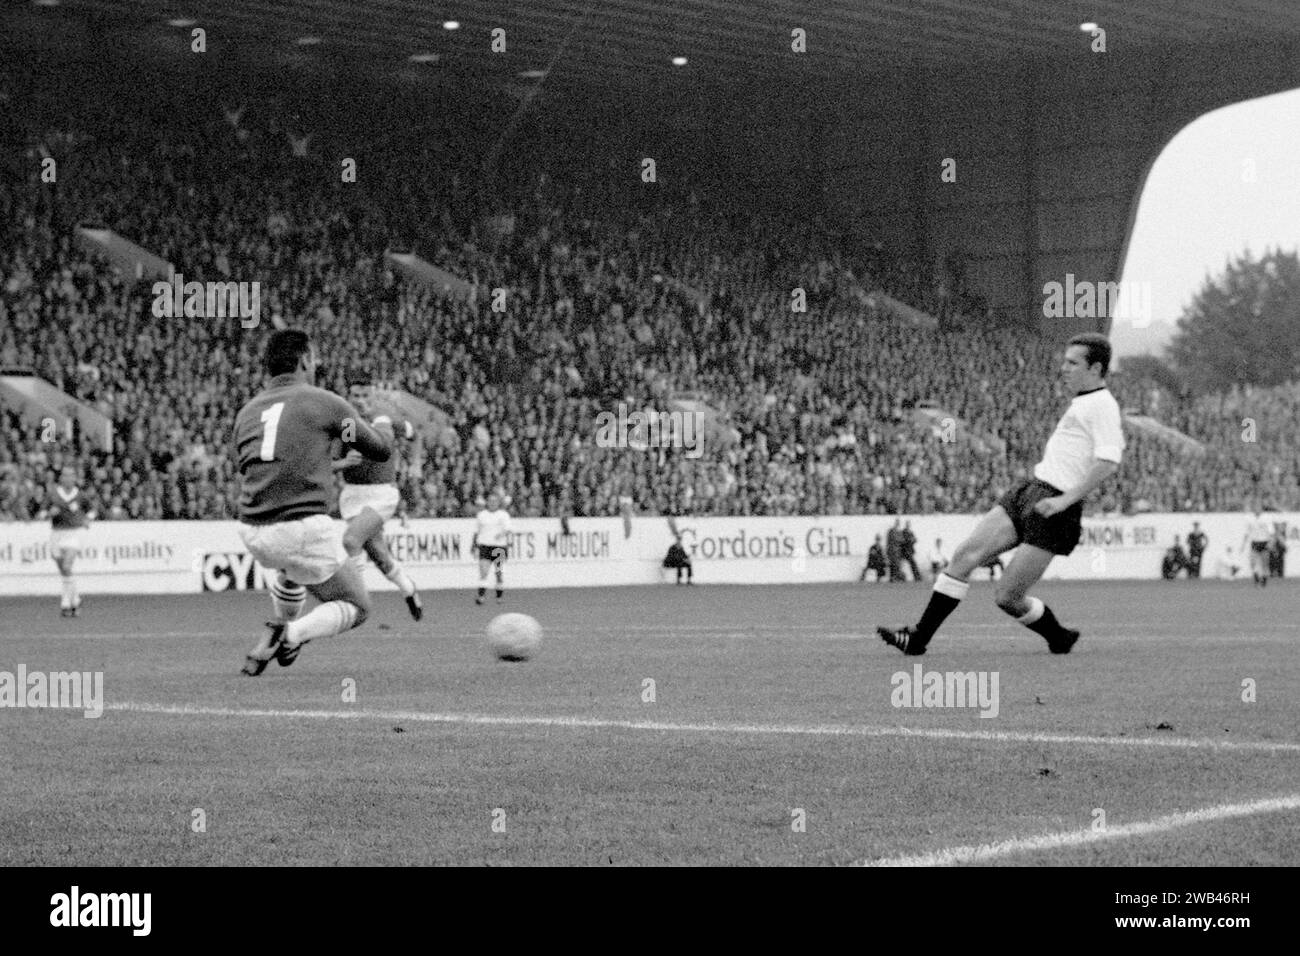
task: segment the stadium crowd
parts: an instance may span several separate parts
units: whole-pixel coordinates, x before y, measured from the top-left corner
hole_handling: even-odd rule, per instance
[[[714,207],[684,186],[631,202],[602,167],[564,162],[549,176],[522,150],[489,183],[441,140],[392,144],[381,178],[338,184],[334,153],[266,113],[223,110],[173,136],[158,137],[147,118],[111,106],[85,125],[32,131],[27,177],[0,183],[0,367],[27,367],[113,421],[113,448],[99,452],[85,435],[51,440],[9,411],[0,414],[0,520],[32,519],[60,466],[74,463],[100,518],[226,518],[236,514],[238,482],[228,447],[235,411],[263,382],[259,350],[269,328],[292,324],[309,330],[326,365],[320,384],[340,392],[354,375],[394,384],[448,413],[446,441],[418,440],[403,449],[399,477],[408,516],[462,516],[494,486],[506,488],[519,515],[610,515],[630,501],[638,513],[764,515],[979,511],[1033,465],[1066,403],[1055,387],[1059,355],[1037,334],[960,317],[981,304],[907,257],[875,246],[846,248],[808,223],[776,222],[754,210]],[[1135,430],[1118,478],[1092,505],[1103,511],[1236,509],[1257,493],[1273,508],[1300,508],[1299,392],[1291,387],[1192,399],[1114,375],[1111,382],[1123,406],[1146,412],[1205,444],[1199,456]],[[187,280],[257,281],[262,292],[260,325],[245,330],[238,320],[165,319],[152,314],[150,284],[119,276],[74,238],[78,223],[102,223],[173,263]],[[597,415],[625,407],[667,410],[685,396],[710,408],[703,455],[697,461],[679,448],[606,448],[596,443]],[[467,297],[442,295],[389,269],[385,249],[410,249],[471,283]],[[921,328],[892,314],[873,290],[942,315],[942,329]],[[61,160],[57,185],[38,181],[42,155]],[[793,288],[807,290],[807,311],[791,311]],[[508,290],[504,312],[491,308],[494,289]]]

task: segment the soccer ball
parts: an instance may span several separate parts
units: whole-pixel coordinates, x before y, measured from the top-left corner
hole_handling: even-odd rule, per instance
[[[542,628],[538,621],[530,616],[520,613],[507,613],[496,616],[488,625],[486,630],[488,645],[494,656],[501,660],[515,662],[527,660],[535,654],[542,640]]]

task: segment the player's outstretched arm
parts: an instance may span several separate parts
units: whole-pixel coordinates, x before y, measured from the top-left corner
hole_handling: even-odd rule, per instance
[[[354,450],[350,450],[346,455],[331,462],[331,470],[335,472],[342,471],[365,460],[365,456]]]
[[[369,460],[381,462],[389,460],[393,450],[393,441],[385,437],[348,403],[340,399],[343,412],[339,417],[334,436],[342,438],[345,448],[350,452],[355,450]],[[387,422],[392,424],[387,418],[380,416],[375,423]]]
[[[1116,474],[1120,463],[1103,459],[1095,459],[1083,481],[1075,488],[1066,492],[1064,497],[1068,499],[1067,507],[1086,498],[1107,480]]]

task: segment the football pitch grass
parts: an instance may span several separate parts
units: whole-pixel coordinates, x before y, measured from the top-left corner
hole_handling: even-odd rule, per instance
[[[7,865],[689,864],[1294,865],[1300,862],[1300,592],[1293,583],[1178,582],[1045,584],[1036,592],[1084,636],[1072,655],[1060,657],[993,606],[991,584],[978,583],[923,658],[906,658],[874,637],[874,627],[915,621],[929,593],[922,585],[695,586],[510,592],[504,605],[474,606],[471,590],[425,593],[425,621],[412,623],[396,591],[377,592],[372,618],[358,631],[307,646],[296,664],[250,680],[237,673],[270,610],[265,593],[85,599],[81,618],[61,620],[56,598],[0,600],[0,671],[103,671],[105,711],[98,720],[56,709],[0,709],[0,863]],[[997,674],[997,716],[981,717],[979,707],[896,707],[896,677],[925,671]],[[526,664],[493,661],[482,638],[487,621],[502,610],[530,613],[547,629],[540,654]]]

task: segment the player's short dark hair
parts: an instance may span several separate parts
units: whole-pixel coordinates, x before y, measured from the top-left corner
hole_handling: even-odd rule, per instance
[[[1088,368],[1097,363],[1101,364],[1101,376],[1105,377],[1108,373],[1110,363],[1112,355],[1112,347],[1106,336],[1100,333],[1081,333],[1074,336],[1069,340],[1068,345],[1083,345],[1086,350],[1086,363]]]
[[[345,383],[347,388],[358,387],[366,387],[371,385],[371,376],[367,373],[359,371],[351,371],[346,376]]]
[[[276,330],[268,340],[264,355],[265,370],[272,376],[292,373],[297,370],[300,359],[311,350],[310,336],[305,332],[297,329]]]

